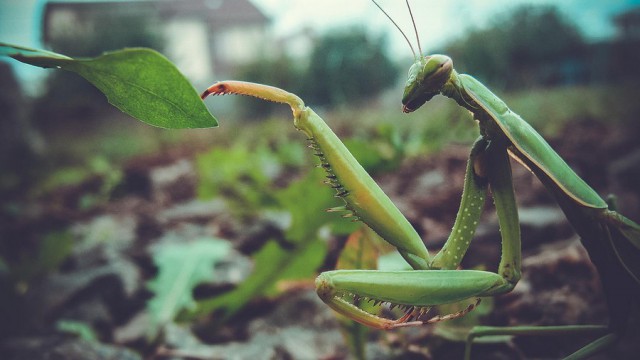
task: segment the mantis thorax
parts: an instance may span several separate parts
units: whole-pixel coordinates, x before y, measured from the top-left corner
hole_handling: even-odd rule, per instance
[[[442,95],[450,98],[457,102],[462,107],[466,109],[472,114],[474,119],[478,122],[480,134],[487,140],[500,141],[508,141],[492,117],[470,96],[469,96],[461,78],[469,75],[460,75],[453,68],[448,80],[443,86],[441,91]]]

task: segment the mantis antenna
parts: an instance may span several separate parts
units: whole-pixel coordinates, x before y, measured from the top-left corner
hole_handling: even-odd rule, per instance
[[[377,0],[372,0],[372,1],[387,17],[395,26],[400,32],[403,36],[407,42],[413,54],[415,60],[419,59],[418,58],[415,51],[410,42],[410,41],[406,35],[398,25],[389,15],[376,1]],[[415,21],[414,23],[414,28],[415,26]]]
[[[416,24],[409,2],[409,0],[406,0],[406,4],[411,18],[415,33],[417,41],[418,49],[420,53],[420,56],[424,55],[423,54],[421,48],[420,40],[419,37],[417,29]]]

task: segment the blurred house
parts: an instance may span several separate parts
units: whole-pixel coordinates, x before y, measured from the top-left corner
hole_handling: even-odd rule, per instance
[[[149,46],[158,49],[177,65],[186,76],[196,84],[206,83],[232,75],[233,67],[264,55],[269,49],[270,37],[268,29],[270,20],[248,0],[145,0],[103,1],[55,0],[46,2],[43,13],[43,41],[50,49],[74,56],[94,56],[104,51],[129,46]]]

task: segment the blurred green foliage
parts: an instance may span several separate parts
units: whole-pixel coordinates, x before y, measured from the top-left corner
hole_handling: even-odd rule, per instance
[[[43,236],[35,246],[35,253],[29,253],[19,254],[17,258],[8,259],[7,263],[11,277],[12,282],[19,288],[25,290],[28,288],[30,282],[48,274],[48,273],[56,270],[71,253],[73,246],[73,237],[68,231],[61,231],[59,232],[52,232]]]
[[[197,156],[197,167],[199,178],[197,193],[200,199],[211,199],[217,197],[227,198],[231,211],[237,216],[245,219],[256,215],[260,208],[274,203],[272,192],[274,190],[271,186],[272,178],[271,174],[277,173],[280,165],[276,156],[265,148],[259,149],[249,149],[245,146],[234,146],[230,148],[215,148],[208,152]]]
[[[335,233],[348,233],[354,230],[357,225],[348,222],[324,211],[328,208],[336,205],[337,201],[333,196],[333,190],[326,186],[322,186],[323,172],[318,169],[291,183],[288,187],[272,192],[277,204],[256,206],[255,210],[264,211],[269,208],[286,212],[291,220],[285,231],[285,239],[270,239],[253,255],[254,269],[250,276],[234,290],[213,298],[202,300],[193,315],[204,315],[213,312],[217,313],[217,322],[220,323],[229,319],[240,310],[252,299],[258,296],[274,296],[281,292],[276,286],[279,281],[287,280],[312,279],[324,259],[326,252],[326,245],[319,232],[322,227],[331,226]]]
[[[113,191],[121,182],[123,178],[123,174],[120,168],[110,163],[105,157],[100,156],[96,156],[89,159],[87,164],[81,166],[65,167],[57,168],[39,183],[33,190],[32,195],[38,196],[55,191],[57,189],[64,187],[80,186],[80,184],[93,178],[99,178],[100,185],[95,193],[88,192],[84,194],[79,205],[82,208],[87,209],[98,203],[104,203],[109,200]]]

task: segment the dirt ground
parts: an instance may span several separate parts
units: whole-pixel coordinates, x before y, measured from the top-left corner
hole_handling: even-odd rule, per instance
[[[40,277],[13,296],[3,296],[0,349],[6,359],[337,359],[351,357],[334,313],[317,298],[311,282],[297,286],[275,299],[257,299],[225,325],[212,332],[206,319],[195,324],[169,326],[158,340],[149,342],[146,337],[145,302],[152,296],[145,283],[157,273],[148,249],[163,238],[192,239],[203,235],[230,239],[237,255],[224,267],[215,269],[219,277],[228,280],[196,288],[196,296],[222,293],[234,287],[251,270],[247,254],[280,230],[267,222],[247,226],[227,215],[224,202],[196,200],[197,177],[192,152],[173,148],[165,153],[132,159],[123,167],[124,182],[110,202],[85,210],[79,205],[85,195],[100,188],[103,178],[88,179],[81,184],[49,192],[35,199],[19,217],[3,211],[1,236],[7,253],[16,257],[34,253],[39,238],[55,230],[69,230],[76,238],[91,239],[75,249],[59,270]],[[526,169],[516,162],[512,163],[521,221],[523,244],[523,278],[512,293],[497,297],[480,319],[484,325],[528,325],[607,324],[608,316],[598,275],[579,240],[545,189]],[[621,211],[631,219],[640,219],[640,125],[612,129],[601,122],[582,119],[570,123],[551,144],[599,194],[617,194]],[[419,232],[430,250],[436,251],[445,241],[458,208],[468,148],[452,144],[434,156],[405,161],[397,171],[380,175],[377,180]],[[426,326],[389,332],[370,331],[367,335],[366,353],[368,359],[460,359],[464,344],[450,340],[445,327]],[[579,337],[521,337],[506,341],[474,345],[474,359],[554,359],[570,353],[586,341]],[[495,269],[500,259],[499,232],[491,201],[462,267]],[[632,329],[615,348],[595,359],[631,359],[640,352],[640,312],[629,314]],[[59,319],[71,319],[90,325],[98,340],[89,341],[59,330]],[[332,269],[345,238],[333,237],[322,270]]]

